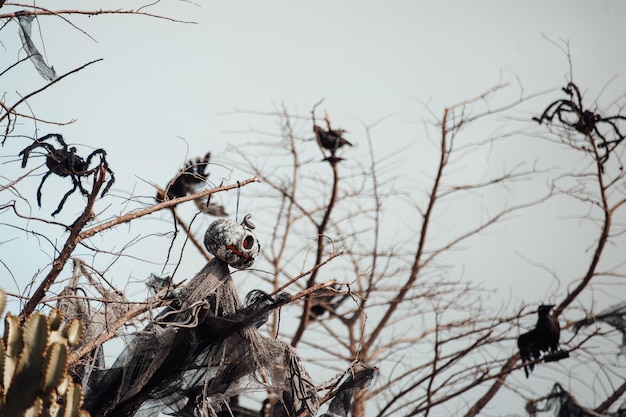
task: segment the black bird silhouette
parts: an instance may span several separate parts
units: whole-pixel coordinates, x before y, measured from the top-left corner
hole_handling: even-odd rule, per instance
[[[517,341],[521,359],[523,364],[529,361],[533,361],[540,358],[541,354],[538,346],[536,342],[536,334],[535,329],[530,331],[519,336]],[[534,369],[534,362],[524,366],[524,370],[527,379],[529,377],[529,373]]]
[[[555,305],[540,305],[538,309],[538,320],[534,329],[519,336],[517,342],[522,362],[532,361],[541,358],[541,352],[554,353],[558,351],[558,347],[560,335],[560,326],[557,318],[549,313]],[[534,368],[534,364],[532,363],[524,366],[525,374],[528,379],[530,373]]]
[[[187,161],[184,168],[169,182],[165,191],[161,190],[157,190],[156,198],[157,202],[162,202],[167,199],[169,200],[182,197],[199,192],[201,187],[206,183],[209,174],[206,170],[210,160],[211,153],[209,152],[202,158],[198,158],[194,161],[193,159]],[[218,204],[210,203],[210,196],[209,199],[196,199],[194,202],[199,210],[207,214],[214,216],[227,216],[224,207]]]
[[[205,172],[209,163],[211,153],[209,152],[201,159],[191,160],[187,161],[185,166],[169,184],[166,190],[167,199],[173,199],[186,196],[186,195],[195,193],[195,187],[207,180],[209,173]],[[156,197],[157,201],[161,202],[165,200],[164,195],[160,192],[158,192]]]
[[[319,144],[324,148],[329,150],[333,153],[342,146],[346,145],[353,146],[350,142],[343,138],[343,135],[346,131],[342,129],[330,129],[327,131],[320,127],[321,126],[314,125],[314,131]]]
[[[341,290],[342,285],[335,283],[329,287],[322,289],[314,294],[311,300],[310,315],[310,319],[314,320],[319,318],[327,312],[334,314],[336,313],[336,309],[343,303],[348,296],[346,292]]]
[[[549,313],[555,305],[541,305],[538,309],[538,321],[535,329],[540,350],[549,353],[553,353],[558,351],[559,340],[560,336],[560,326],[557,318]]]

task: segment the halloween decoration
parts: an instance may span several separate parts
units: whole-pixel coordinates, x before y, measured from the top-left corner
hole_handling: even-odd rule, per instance
[[[620,114],[610,115],[605,115],[599,112],[590,110],[584,107],[581,93],[578,86],[571,81],[561,90],[569,97],[556,100],[547,107],[540,117],[532,118],[540,124],[557,125],[585,136],[585,140],[592,143],[595,150],[589,149],[603,169],[611,154],[616,148],[626,138],[626,134],[622,133],[623,128],[619,125],[626,121],[626,117]]]
[[[358,362],[337,382],[341,383],[334,393],[334,397],[329,406],[328,411],[320,417],[347,417],[350,411],[354,395],[355,389],[361,388],[366,388],[371,382],[378,372],[378,368],[374,367],[370,367]]]
[[[57,75],[53,66],[48,65],[45,61],[42,55],[36,47],[32,39],[32,23],[35,19],[35,15],[24,13],[22,14],[17,14],[17,21],[20,29],[19,34],[25,52],[30,59],[38,73],[47,81],[52,81],[56,79]],[[4,1],[0,3],[0,8],[4,2]]]
[[[257,256],[260,244],[252,232],[253,227],[247,215],[242,224],[230,221],[218,220],[210,226],[205,238],[207,249],[216,256],[184,287],[174,293],[171,303],[154,318],[144,329],[133,337],[111,368],[93,373],[85,397],[85,407],[93,417],[155,417],[162,413],[181,417],[202,416],[216,417],[229,409],[229,400],[249,390],[266,390],[279,393],[278,406],[274,410],[273,417],[315,415],[319,405],[315,387],[292,347],[279,340],[261,335],[257,329],[265,320],[270,309],[289,301],[290,297],[280,293],[275,299],[260,291],[254,292],[247,297],[247,307],[240,302],[235,289],[228,265],[241,269],[251,265]]]
[[[343,135],[346,131],[342,129],[332,130],[334,129],[325,130],[319,126],[314,125],[314,131],[319,144],[324,148],[329,150],[334,153],[338,149],[345,145],[354,146],[350,142],[343,138]]]
[[[622,403],[615,412],[599,412],[599,410],[587,407],[583,405],[571,394],[558,383],[555,383],[548,394],[539,398],[527,401],[525,408],[529,417],[545,416],[549,412],[551,416],[560,417],[579,417],[587,416],[618,417],[626,415],[626,404]]]
[[[43,177],[37,190],[37,202],[39,207],[41,207],[42,187],[47,178],[52,174],[62,177],[68,177],[72,180],[73,186],[62,198],[57,208],[52,214],[53,217],[61,211],[68,197],[78,189],[80,190],[83,195],[88,196],[89,192],[82,186],[81,179],[92,175],[102,166],[109,173],[110,178],[107,184],[101,193],[101,197],[105,195],[111,187],[115,180],[114,175],[106,160],[106,151],[102,149],[97,149],[92,152],[84,159],[76,154],[76,147],[68,147],[61,134],[47,134],[21,151],[19,155],[22,156],[22,168],[26,167],[27,162],[31,152],[38,147],[42,147],[47,151],[46,158],[46,164],[48,171]],[[51,138],[55,138],[61,147],[57,148],[45,141]],[[93,168],[89,168],[92,160],[95,156],[99,156],[99,164]]]
[[[559,351],[558,347],[560,335],[560,326],[556,317],[550,314],[553,305],[541,305],[538,309],[538,320],[534,329],[519,336],[517,343],[520,351],[520,355],[522,362],[533,361],[541,358],[542,352],[553,354]],[[534,368],[534,362],[524,366],[525,374],[528,379],[530,373]],[[543,360],[548,360],[546,356]]]
[[[334,167],[338,162],[344,159],[336,155],[337,150],[346,145],[353,146],[352,143],[345,139],[343,136],[347,131],[343,129],[333,129],[331,126],[331,122],[328,113],[325,114],[326,130],[316,123],[315,114],[315,108],[322,102],[318,102],[314,107],[311,113],[312,113],[313,130],[315,134],[315,138],[321,150],[325,157],[323,160],[328,162]],[[330,150],[330,156],[325,152]]]
[[[222,219],[214,221],[209,227],[205,235],[204,242],[206,249],[218,258],[233,267],[239,269],[244,269],[250,267],[254,262],[260,250],[260,245],[253,231],[255,227],[250,221],[251,215],[247,214],[241,224],[229,219]]]
[[[162,202],[167,199],[170,200],[193,194],[201,191],[207,183],[209,175],[207,171],[211,155],[209,151],[203,158],[191,159],[186,161],[185,165],[168,184],[165,190],[158,190],[155,198],[158,202]],[[203,199],[196,199],[194,202],[200,211],[213,216],[222,217],[227,215],[223,206],[210,202],[210,195],[207,200]]]
[[[620,302],[601,311],[575,323],[572,330],[577,334],[581,329],[581,328],[589,326],[593,324],[604,323],[616,329],[622,335],[622,339],[618,355],[622,355],[626,356],[626,302]]]
[[[209,174],[206,170],[210,160],[211,153],[210,152],[205,155],[203,159],[189,160],[185,163],[185,167],[178,173],[174,179],[170,181],[166,189],[165,194],[169,200],[182,197],[196,192],[196,187],[206,181]],[[163,195],[159,192],[156,197],[157,201],[163,201]]]

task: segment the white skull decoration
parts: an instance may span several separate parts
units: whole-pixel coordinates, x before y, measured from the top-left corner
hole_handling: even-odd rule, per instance
[[[255,227],[249,220],[251,215],[247,214],[241,224],[229,219],[222,219],[214,221],[209,227],[204,238],[204,243],[207,250],[218,258],[234,268],[243,269],[250,267],[256,259],[260,250],[260,244],[253,231]]]

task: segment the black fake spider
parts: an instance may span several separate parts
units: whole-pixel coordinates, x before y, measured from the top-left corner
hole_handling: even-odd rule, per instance
[[[621,120],[626,120],[626,117],[619,115],[604,117],[597,113],[584,109],[580,91],[576,84],[570,82],[562,90],[570,97],[567,99],[560,99],[550,104],[539,118],[532,118],[540,124],[544,121],[552,123],[555,116],[561,124],[566,127],[571,128],[593,140],[595,135],[600,141],[597,146],[606,150],[599,160],[601,166],[607,161],[611,152],[624,140],[625,136],[620,130],[617,123]],[[601,124],[604,129],[600,130]]]
[[[108,166],[106,159],[106,152],[102,149],[96,149],[84,159],[76,154],[76,147],[68,148],[61,134],[48,134],[36,141],[31,145],[22,150],[19,154],[22,158],[22,168],[26,167],[27,161],[30,154],[35,148],[42,147],[47,151],[46,158],[46,165],[49,170],[43,177],[37,191],[37,202],[39,207],[41,207],[41,190],[44,183],[49,176],[53,174],[63,177],[70,177],[73,183],[73,188],[66,193],[61,200],[57,208],[52,214],[53,217],[60,212],[68,197],[78,188],[84,196],[88,196],[89,192],[84,188],[81,182],[81,178],[92,175],[101,165],[110,175],[110,179],[100,195],[101,197],[105,195],[111,187],[115,181],[114,174]],[[89,169],[92,159],[97,155],[101,158],[98,166]],[[49,138],[55,138],[61,147],[57,149],[52,145],[46,142]]]
[[[550,104],[539,118],[532,118],[540,124],[544,121],[552,122],[555,115],[561,123],[565,125],[573,128],[580,133],[587,135],[596,131],[596,122],[600,121],[601,117],[590,111],[583,109],[582,98],[578,87],[571,81],[567,86],[561,89],[569,96],[569,99],[560,99]]]

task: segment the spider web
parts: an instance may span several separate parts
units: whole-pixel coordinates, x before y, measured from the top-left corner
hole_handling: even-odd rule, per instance
[[[586,327],[597,322],[603,322],[613,327],[622,334],[622,343],[618,355],[622,355],[626,356],[626,302],[621,302],[607,308],[596,315],[582,320],[574,324],[574,331],[578,332],[582,327]]]
[[[349,372],[341,383],[334,397],[329,405],[328,411],[319,417],[347,417],[350,410],[354,395],[355,389],[367,387],[378,372],[378,368],[373,367],[369,367],[361,363],[356,363]]]
[[[34,15],[18,15],[17,18],[20,29],[19,34],[23,46],[39,74],[45,79],[49,81],[54,81],[57,77],[56,73],[53,67],[47,65],[43,57],[34,44],[31,37],[32,27],[32,22],[34,19]]]
[[[526,410],[530,417],[536,417],[538,412],[553,412],[554,417],[584,417],[595,416],[618,417],[626,417],[626,403],[622,404],[617,412],[601,414],[584,407],[568,392],[558,383],[555,383],[550,393],[544,397],[534,400],[529,401],[526,405]]]
[[[274,407],[272,417],[294,416],[306,411],[315,416],[319,405],[314,385],[302,365],[294,349],[283,342],[263,336],[256,328],[267,312],[268,298],[258,296],[252,297],[253,304],[246,308],[240,303],[227,265],[214,257],[176,296],[170,306],[164,310],[142,331],[135,335],[110,369],[94,371],[86,391],[84,408],[94,417],[121,416],[155,417],[162,413],[183,417],[200,416],[217,416],[218,412],[228,410],[228,399],[247,392],[258,390],[278,392],[281,406]]]

